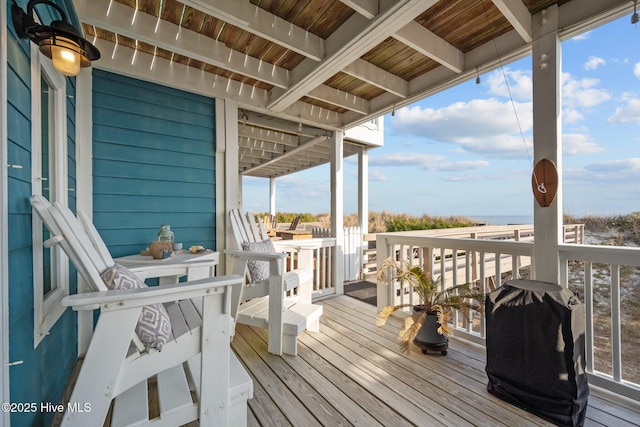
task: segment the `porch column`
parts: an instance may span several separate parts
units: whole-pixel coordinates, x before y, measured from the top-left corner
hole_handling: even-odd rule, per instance
[[[558,176],[558,188],[555,200],[547,207],[540,207],[534,198],[534,226],[535,234],[534,257],[532,261],[532,275],[535,279],[560,284],[559,244],[562,240],[562,216],[563,210],[562,195],[561,90],[561,45],[557,34],[558,22],[558,7],[554,5],[535,15],[533,20],[534,36],[532,59],[533,85],[533,127],[534,165],[543,159],[548,159],[556,165]]]
[[[361,147],[358,153],[358,217],[360,230],[363,235],[368,233],[368,149],[365,147]]]
[[[336,244],[334,254],[333,267],[334,265],[333,277],[336,293],[339,295],[344,293],[344,260],[343,255],[344,233],[344,225],[343,216],[344,212],[343,159],[343,152],[344,144],[342,131],[334,131],[332,145],[331,170],[331,235],[336,238]]]
[[[269,211],[270,215],[275,216],[276,212],[276,178],[274,177],[270,177],[269,180],[270,188],[269,201],[270,199]]]
[[[239,172],[238,151],[238,108],[235,102],[216,99],[216,212],[216,249],[220,252],[228,247],[227,242],[232,242],[233,238],[231,230],[228,224],[229,213],[231,209],[241,207],[241,176]],[[223,274],[227,271],[231,271],[225,258],[222,254],[217,273]]]

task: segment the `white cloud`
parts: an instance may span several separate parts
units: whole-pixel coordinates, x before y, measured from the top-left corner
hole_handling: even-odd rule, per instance
[[[484,160],[476,160],[474,161],[465,161],[445,162],[438,165],[438,171],[465,171],[481,169],[489,166],[489,162]]]
[[[594,56],[590,56],[587,61],[584,65],[584,69],[587,70],[596,70],[599,66],[604,65],[606,65],[606,61],[602,58]]]
[[[582,134],[563,134],[563,154],[566,155],[592,154],[604,151],[604,148],[592,141],[590,141],[588,135]]]
[[[514,158],[526,156],[525,144],[531,150],[530,132],[532,128],[532,89],[530,71],[505,69],[503,75],[502,71],[495,71],[489,74],[487,81],[489,92],[497,97],[486,99],[477,99],[466,102],[456,102],[438,109],[421,107],[416,105],[399,109],[389,125],[399,135],[408,135],[431,141],[458,145],[458,151],[486,156],[505,158]],[[563,121],[567,124],[575,124],[584,120],[583,110],[596,106],[612,98],[608,92],[600,88],[600,80],[593,78],[577,78],[568,73],[563,73],[562,78],[563,108]],[[568,135],[565,148],[567,154],[592,153],[602,151],[601,147],[583,137]],[[528,100],[526,102],[499,99],[498,96],[508,97],[510,91],[514,99]],[[506,87],[504,75],[509,82],[509,92]],[[592,62],[599,63],[596,58]],[[640,117],[640,113],[633,117]]]
[[[518,115],[517,119],[510,101],[503,102],[494,98],[473,100],[468,102],[457,102],[439,109],[425,108],[417,106],[403,108],[396,112],[396,116],[390,121],[390,125],[397,134],[414,136],[434,141],[459,145],[465,152],[471,152],[490,156],[511,157],[525,155],[520,134],[520,126],[525,133],[531,129],[532,125],[531,103],[514,103]]]
[[[630,183],[630,180],[636,180],[640,178],[640,158],[636,157],[637,158],[632,158],[598,162],[585,166],[585,170],[589,173],[588,179],[594,182],[600,181],[613,182],[619,182]]]
[[[596,87],[601,83],[598,79],[588,78],[577,79],[569,73],[562,73],[562,96],[563,106],[570,108],[586,108],[595,106],[612,98],[607,91]]]
[[[636,78],[640,79],[640,62],[639,62],[635,64],[634,69],[634,74]]]
[[[421,166],[434,164],[445,159],[445,157],[440,155],[435,155],[420,153],[399,152],[386,155],[369,155],[369,165],[382,167],[391,166]]]
[[[589,31],[584,33],[583,33],[574,37],[569,40],[573,41],[581,41],[588,40],[590,37],[591,31]]]
[[[376,169],[370,169],[369,172],[369,181],[387,181],[388,179],[380,170]]]
[[[631,123],[640,124],[640,99],[631,98],[633,99],[627,99],[624,105],[616,108],[616,110],[612,116],[608,118],[607,122],[610,124],[626,124]]]
[[[532,98],[533,88],[531,72],[527,70],[513,70],[508,68],[504,68],[504,74],[500,69],[489,74],[487,79],[487,83],[489,87],[488,92],[492,95],[505,97],[509,97],[509,93],[515,99],[530,101]],[[505,76],[507,80],[505,83]]]
[[[483,168],[488,166],[489,162],[484,160],[472,161],[447,161],[444,156],[421,153],[398,152],[386,155],[369,156],[369,164],[374,166],[381,167],[399,166],[403,167],[414,166],[428,171],[437,172],[465,171]]]
[[[564,109],[563,110],[563,116],[562,117],[563,123],[568,124],[572,124],[577,123],[585,119],[584,118],[584,117],[578,110],[570,108],[566,108]]]

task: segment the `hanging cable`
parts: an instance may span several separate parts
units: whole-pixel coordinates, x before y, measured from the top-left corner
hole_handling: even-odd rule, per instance
[[[540,183],[537,178],[532,159],[527,146],[524,134],[511,91],[498,47],[495,38],[492,33],[492,40],[498,61],[500,69],[502,73],[505,84],[515,117],[517,124],[528,160],[531,165],[533,172],[533,177],[538,191],[544,194],[547,191],[544,182]],[[482,3],[484,10],[485,17],[490,28],[493,29],[489,17],[487,8],[484,0],[482,0]]]

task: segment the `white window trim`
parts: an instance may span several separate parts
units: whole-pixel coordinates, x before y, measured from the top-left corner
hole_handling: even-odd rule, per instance
[[[53,167],[49,175],[55,174],[53,181],[55,188],[50,188],[51,200],[67,204],[67,155],[66,79],[54,68],[50,60],[45,57],[34,43],[30,43],[31,49],[31,87],[32,109],[32,194],[42,194],[41,159],[42,135],[41,122],[41,79],[43,73],[50,86],[49,98],[53,105],[53,116],[48,119],[54,141],[54,149],[50,154],[53,158]],[[56,264],[52,269],[56,274],[56,287],[44,297],[42,269],[43,261],[42,253],[43,247],[42,222],[36,215],[32,215],[33,237],[34,318],[34,349],[45,338],[51,328],[66,310],[60,301],[69,294],[69,264],[68,259],[58,246],[50,248],[57,252]]]

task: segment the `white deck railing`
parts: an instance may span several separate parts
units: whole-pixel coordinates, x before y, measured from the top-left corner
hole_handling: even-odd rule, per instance
[[[586,360],[590,383],[640,401],[640,383],[637,372],[633,375],[630,370],[637,369],[637,355],[640,351],[640,343],[637,338],[637,331],[640,324],[640,318],[632,312],[632,305],[638,305],[638,300],[627,301],[628,307],[623,307],[623,295],[630,295],[632,286],[639,286],[628,280],[640,274],[640,248],[593,245],[559,245],[562,274],[562,285],[582,295],[586,316]]]
[[[304,263],[304,267],[313,267],[313,298],[330,295],[335,293],[335,285],[333,277],[333,256],[336,239],[329,237],[318,238],[294,240],[282,240],[273,242],[275,247],[279,251],[288,253],[288,269],[295,268],[299,262]]]
[[[636,400],[640,400],[640,382],[631,371],[637,365],[632,359],[640,350],[640,345],[629,338],[625,341],[621,331],[621,292],[624,274],[638,274],[640,270],[640,248],[561,244],[560,257],[563,272],[561,285],[570,289],[583,292],[586,316],[586,356],[590,382]],[[378,266],[389,257],[419,265],[431,272],[433,279],[441,277],[441,286],[448,287],[463,283],[472,283],[488,292],[507,278],[529,278],[529,269],[524,267],[532,264],[533,242],[441,237],[426,237],[418,232],[378,233],[376,241]],[[377,285],[378,307],[393,304],[419,304],[417,295],[405,284],[393,282]],[[466,339],[482,344],[485,336],[484,316],[477,314],[469,320],[460,315],[453,318],[456,334]],[[610,305],[602,305],[602,298],[595,299],[596,289],[610,292]],[[602,328],[598,322],[606,322],[610,327],[610,337],[594,336],[594,330],[602,332]],[[609,271],[610,275],[594,274],[596,269]]]

